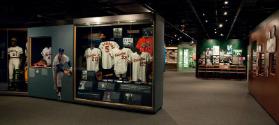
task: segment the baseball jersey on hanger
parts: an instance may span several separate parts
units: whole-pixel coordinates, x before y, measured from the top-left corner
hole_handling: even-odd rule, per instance
[[[140,78],[139,79],[144,82],[146,82],[146,71],[147,63],[150,62],[151,62],[152,58],[150,54],[147,52],[142,52],[140,56],[141,56],[140,69]]]
[[[111,53],[113,49],[118,49],[119,47],[119,45],[114,41],[105,41],[107,42],[102,42],[99,46],[100,51],[101,49],[102,55],[102,65],[103,69],[111,69],[113,65],[113,59]]]
[[[140,52],[147,52],[152,55],[153,55],[153,37],[141,37],[137,42],[136,47],[139,51],[140,49]]]
[[[131,49],[127,48],[122,48],[124,49],[115,49],[112,51],[112,55],[114,59],[114,68],[115,74],[125,74],[127,71],[128,61],[129,63],[132,52]]]
[[[95,71],[95,72],[99,71],[99,60],[101,56],[101,53],[100,49],[96,48],[87,48],[84,55],[86,58],[86,67],[87,71]]]
[[[132,68],[132,81],[138,81],[140,78],[140,74],[141,64],[140,66],[141,60],[141,56],[136,52],[131,54]]]

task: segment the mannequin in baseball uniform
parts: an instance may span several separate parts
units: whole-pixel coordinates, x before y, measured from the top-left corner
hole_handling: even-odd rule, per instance
[[[120,47],[118,50],[117,48],[112,51],[112,55],[114,63],[114,70],[116,77],[118,77],[121,81],[122,79],[122,78],[126,77],[127,70],[128,64],[130,61],[131,56],[132,52],[131,49],[127,48]]]
[[[151,62],[152,61],[152,57],[151,57],[150,53],[146,52],[141,52],[140,57],[141,57],[140,66],[140,75],[139,79],[144,83],[147,83],[146,76],[147,71],[146,67],[147,69],[147,64]]]
[[[101,50],[97,48],[95,48],[95,44],[91,44],[91,46],[85,50],[84,56],[86,59],[86,69],[87,71],[91,71],[95,72],[95,73],[99,71],[99,64],[101,56]],[[85,87],[85,82],[80,82],[80,89],[84,89]],[[94,75],[93,80],[94,78],[93,83],[96,82],[96,75]]]
[[[141,54],[139,50],[136,52],[131,54],[132,69],[132,81],[135,82],[139,81],[140,77],[140,71],[141,67],[140,65],[141,61],[141,57],[140,54]]]
[[[16,38],[11,38],[11,47],[8,48],[9,64],[9,80],[11,83],[13,79],[17,80],[19,78],[15,77],[14,79],[14,71],[20,70],[19,69],[21,60],[20,62],[20,58],[23,53],[23,49],[21,47],[17,46],[17,42]],[[13,85],[9,84],[9,88],[10,87]]]
[[[54,57],[53,62],[53,73],[54,83],[55,89],[57,93],[58,99],[61,100],[62,83],[62,80],[65,72],[65,74],[67,73],[64,71],[67,71],[71,72],[72,69],[70,61],[68,56],[64,54],[64,49],[60,48],[59,49],[59,53]],[[70,68],[69,69],[65,69],[65,65],[67,64]]]
[[[84,56],[86,59],[86,67],[87,71],[91,71],[98,72],[99,70],[99,63],[101,56],[101,50],[97,48],[96,49],[94,44],[93,43],[90,47],[85,50],[85,52]]]

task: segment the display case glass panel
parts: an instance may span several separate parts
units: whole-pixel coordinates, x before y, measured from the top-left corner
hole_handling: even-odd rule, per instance
[[[0,48],[1,46],[0,55],[0,65],[1,63],[0,69],[1,73],[0,74],[0,91],[2,90],[7,91],[22,92],[26,92],[28,83],[27,85],[28,78],[26,77],[27,73],[27,62],[26,64],[27,58],[27,52],[26,54],[27,46],[27,33],[26,29],[16,28],[13,28],[9,29],[2,29],[0,33],[0,41],[1,39]]]

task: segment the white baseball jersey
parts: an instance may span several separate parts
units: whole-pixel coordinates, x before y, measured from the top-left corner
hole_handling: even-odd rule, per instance
[[[118,49],[119,47],[119,46],[116,42],[112,41],[105,41],[107,42],[102,42],[99,46],[100,51],[101,49],[102,55],[102,65],[103,69],[111,69],[113,65],[113,59],[111,53],[113,49]]]
[[[25,55],[27,58],[26,62],[28,59],[28,47],[29,49],[28,44],[28,40],[26,43]]]
[[[47,62],[47,66],[50,66],[51,64],[51,47],[47,48],[49,47],[46,47],[42,50],[41,55],[42,55],[44,60]]]
[[[141,65],[140,67],[141,60],[141,56],[137,53],[133,53],[132,55],[131,53],[132,68],[132,81],[138,81],[140,78],[140,73]]]
[[[127,48],[122,48],[124,49],[115,49],[112,51],[112,55],[114,59],[114,68],[115,74],[125,74],[127,71],[127,67],[128,63],[130,60],[131,55],[132,53],[131,49]]]
[[[101,56],[101,52],[100,49],[96,48],[89,48],[85,50],[85,54],[84,55],[86,58],[86,67],[87,71],[95,71],[95,72],[99,71],[99,60]]]
[[[144,82],[146,82],[146,67],[148,62],[151,62],[152,58],[150,54],[147,52],[142,52],[140,56],[141,56],[140,69],[140,78],[139,79]]]
[[[8,55],[12,58],[19,58],[22,53],[23,55],[23,49],[21,47],[17,46],[16,47],[12,47],[8,48]]]

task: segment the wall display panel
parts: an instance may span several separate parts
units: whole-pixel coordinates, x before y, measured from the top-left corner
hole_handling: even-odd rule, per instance
[[[29,59],[29,95],[33,97],[52,99],[66,101],[73,101],[73,84],[72,79],[71,68],[73,61],[73,46],[74,40],[73,29],[73,25],[63,25],[59,26],[38,27],[28,28],[28,36],[30,43],[31,50],[29,53],[32,58]]]
[[[254,64],[253,65],[249,72],[249,91],[255,98],[264,108],[275,120],[279,124],[279,115],[278,117],[279,109],[278,107],[279,103],[279,76],[277,75],[278,71],[278,53],[277,49],[278,43],[278,38],[279,34],[278,29],[279,25],[278,21],[279,15],[279,11],[277,11],[262,22],[260,23],[250,35],[250,44],[253,48],[250,53],[250,56],[256,57],[250,60],[250,64]],[[261,45],[261,51],[256,51],[257,45]]]
[[[2,29],[1,32],[1,43],[0,47],[2,48],[0,54],[1,63],[0,84],[0,90],[18,92],[26,92],[28,84],[27,80],[29,80],[25,77],[27,73],[26,70],[26,64],[27,66],[26,59],[27,61],[26,51],[27,45],[26,47],[27,41],[27,33],[26,29]]]
[[[166,47],[166,63],[169,64],[177,64],[178,58],[178,51],[177,47]]]
[[[141,14],[135,15],[128,15],[104,17],[100,17],[101,22],[89,25],[84,25],[84,21],[93,20],[98,18],[86,18],[78,19],[74,21],[76,25],[75,32],[75,70],[75,100],[82,103],[86,103],[124,108],[128,108],[152,111],[158,110],[155,105],[159,101],[154,98],[154,92],[156,91],[154,74],[155,70],[154,61],[155,52],[154,47],[156,38],[154,33],[156,30],[154,27],[153,16]],[[113,22],[113,18],[118,18],[120,22]],[[157,106],[161,107],[161,103]],[[132,18],[136,19],[131,21]]]
[[[241,41],[237,39],[232,39],[227,41],[221,42],[217,40],[212,39],[204,41],[198,43],[198,52],[197,50],[198,57],[198,66],[197,75],[198,77],[209,78],[221,78],[246,79],[247,50],[247,45]]]

